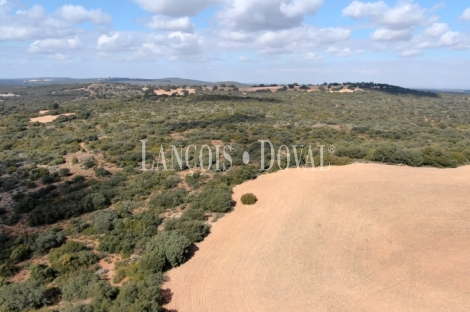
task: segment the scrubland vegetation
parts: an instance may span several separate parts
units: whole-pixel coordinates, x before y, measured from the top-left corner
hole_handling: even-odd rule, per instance
[[[246,205],[252,205],[256,203],[257,202],[257,198],[254,194],[250,193],[247,193],[241,196],[241,202]]]
[[[319,164],[320,145],[336,147],[335,153],[325,152],[325,164],[342,165],[358,161],[372,161],[413,166],[454,167],[468,163],[470,158],[470,97],[465,95],[438,95],[368,84],[347,84],[365,91],[350,93],[307,92],[308,87],[279,92],[242,93],[237,87],[226,91],[215,88],[203,91],[202,86],[192,86],[197,94],[161,96],[135,85],[115,84],[85,84],[35,87],[0,87],[0,93],[13,93],[20,96],[4,98],[0,105],[0,218],[1,222],[0,245],[0,312],[47,308],[60,311],[161,311],[166,298],[161,289],[166,271],[185,262],[190,256],[191,246],[209,234],[211,222],[232,209],[231,188],[260,174],[261,147],[258,140],[270,140],[276,148],[286,144],[293,154],[292,145],[313,147],[315,166]],[[140,140],[147,140],[147,168],[158,158],[162,145],[167,163],[171,164],[172,152],[170,144],[185,150],[190,145],[210,145],[231,145],[232,164],[220,154],[220,169],[215,171],[216,157],[212,158],[212,170],[207,173],[193,167],[200,164],[199,150],[191,150],[181,168],[173,163],[173,171],[141,171],[142,147]],[[122,259],[116,266],[113,281],[109,280],[98,263],[110,254],[120,254]],[[49,115],[74,114],[60,117],[50,123],[30,122],[30,118],[39,117],[39,110],[49,110]],[[13,278],[21,270],[29,271],[29,279],[18,283]],[[210,164],[208,149],[201,151],[204,168]],[[243,165],[243,151],[250,153],[250,165]],[[298,164],[306,165],[305,152]],[[291,155],[289,165],[296,166],[295,158]],[[280,165],[287,166],[285,154]],[[340,87],[326,84],[323,89]],[[271,156],[268,149],[266,166]]]

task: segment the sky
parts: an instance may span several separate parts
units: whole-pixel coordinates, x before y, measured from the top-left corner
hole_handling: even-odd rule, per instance
[[[400,0],[396,1],[320,0],[125,0],[118,1],[92,0],[0,0],[0,78],[64,77],[81,78],[126,77],[153,78],[177,77],[207,81],[236,81],[248,83],[273,83],[376,82],[416,88],[470,88],[470,1]]]

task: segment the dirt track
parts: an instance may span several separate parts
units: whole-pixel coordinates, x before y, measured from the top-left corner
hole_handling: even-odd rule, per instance
[[[253,192],[260,200],[253,206],[244,206],[238,203],[234,211],[218,221],[212,228],[212,233],[200,244],[195,256],[182,266],[169,272],[170,281],[163,286],[173,292],[172,302],[166,307],[180,312],[283,311],[470,311],[470,166],[454,169],[415,168],[367,164],[357,164],[343,167],[332,167],[330,171],[292,170],[265,175],[236,187],[234,197],[236,201],[246,192]]]

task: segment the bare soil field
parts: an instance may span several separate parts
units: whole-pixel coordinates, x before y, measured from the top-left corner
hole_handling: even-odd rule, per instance
[[[20,95],[16,95],[12,93],[9,93],[5,94],[0,94],[0,97],[15,97]]]
[[[330,171],[295,169],[265,175],[235,187],[233,197],[237,204],[233,211],[214,224],[208,237],[200,243],[194,256],[185,264],[169,272],[169,280],[162,288],[172,290],[172,300],[166,307],[180,312],[243,311],[470,311],[470,166],[452,169],[418,168],[372,164],[354,164],[342,167],[332,167]],[[248,192],[254,193],[259,200],[255,205],[245,206],[240,203],[240,196]]]
[[[166,94],[166,95],[170,96],[174,93],[176,93],[179,95],[184,95],[184,90],[188,91],[189,94],[193,94],[197,91],[194,89],[184,89],[180,87],[178,88],[170,91],[166,91],[162,89],[154,90],[154,93],[158,95],[162,95]]]
[[[44,116],[33,118],[30,119],[30,122],[37,122],[35,121],[42,123],[46,123],[51,122],[58,118],[61,115],[57,115],[53,116],[49,115],[48,116]],[[66,113],[64,114],[60,114],[67,116],[74,115],[74,113]]]

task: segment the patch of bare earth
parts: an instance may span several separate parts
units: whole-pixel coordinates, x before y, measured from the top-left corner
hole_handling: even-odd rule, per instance
[[[112,286],[121,286],[123,282],[123,281],[117,284],[113,283],[113,279],[115,274],[115,270],[116,262],[121,261],[122,259],[120,255],[114,254],[112,254],[104,258],[99,261],[99,264],[102,268],[103,269],[107,271],[106,277],[110,282]]]
[[[276,92],[277,90],[282,88],[282,86],[277,86],[273,87],[267,86],[265,87],[254,87],[240,88],[239,90],[243,92],[255,92],[259,90],[268,90],[272,92]]]
[[[10,277],[9,282],[14,283],[20,283],[25,281],[29,278],[30,274],[30,271],[25,269],[19,272],[11,278]]]
[[[210,236],[197,245],[199,249],[187,263],[169,272],[170,281],[162,287],[173,292],[172,300],[166,307],[181,312],[242,311],[470,311],[470,197],[468,192],[470,185],[470,166],[454,169],[416,168],[370,164],[356,164],[342,167],[332,167],[330,171],[292,170],[265,175],[235,187],[233,197],[237,204],[233,211],[213,225]],[[249,192],[254,193],[259,200],[254,206],[240,205],[241,195]]]
[[[116,167],[116,165],[111,163],[105,162],[102,154],[95,154],[90,152],[86,150],[84,143],[80,143],[80,147],[86,151],[79,151],[74,153],[70,153],[64,156],[65,160],[65,164],[58,166],[61,168],[68,168],[71,173],[84,176],[89,177],[95,176],[93,169],[86,169],[82,168],[82,162],[91,157],[94,157],[97,162],[97,167],[102,167],[112,173],[120,172],[123,169]],[[72,163],[74,158],[78,159],[78,163]]]
[[[44,116],[33,118],[30,119],[30,122],[35,122],[46,123],[51,122],[58,118],[61,115],[57,115],[53,116],[49,115],[48,116]],[[60,114],[67,116],[73,115],[76,113],[66,113],[64,114]]]
[[[177,93],[179,95],[184,95],[184,90],[186,90],[189,94],[193,94],[197,91],[194,89],[188,89],[190,88],[185,89],[180,87],[179,88],[170,90],[171,91],[166,91],[162,89],[154,90],[154,93],[158,95],[167,95],[169,96],[173,94],[173,93]]]

